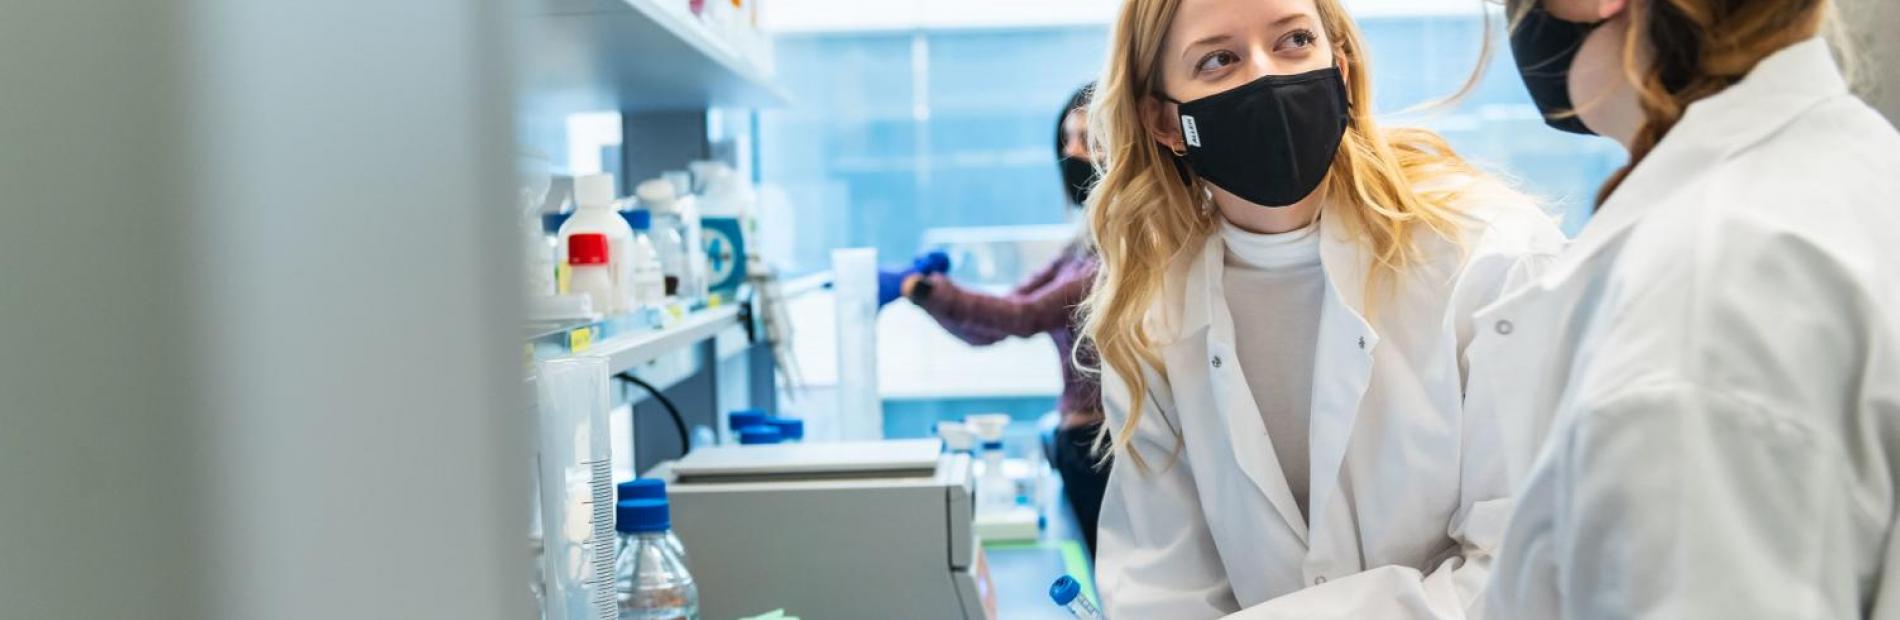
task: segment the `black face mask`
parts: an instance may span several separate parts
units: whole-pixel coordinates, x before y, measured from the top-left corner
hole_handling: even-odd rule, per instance
[[[1089,160],[1072,158],[1067,154],[1068,138],[1066,128],[1070,116],[1078,111],[1085,111],[1090,101],[1094,85],[1092,81],[1074,92],[1056,120],[1054,146],[1064,188],[1073,206],[1079,208],[1084,206],[1095,181],[1095,172]]]
[[[1541,5],[1541,0],[1524,0],[1532,2],[1532,6],[1511,33],[1510,42],[1519,72],[1532,99],[1549,126],[1567,132],[1586,135],[1595,135],[1576,113],[1568,85],[1568,77],[1575,59],[1588,35],[1596,28],[1598,24],[1583,24],[1561,20],[1549,14]]]
[[[1094,181],[1095,172],[1090,162],[1064,156],[1059,161],[1063,183],[1073,206],[1080,207],[1085,205]]]
[[[1269,207],[1291,206],[1311,194],[1325,180],[1349,122],[1349,105],[1343,79],[1336,67],[1295,75],[1269,75],[1230,90],[1184,103],[1162,96],[1179,105],[1181,128],[1187,147],[1186,160],[1194,172],[1220,188],[1250,202]]]

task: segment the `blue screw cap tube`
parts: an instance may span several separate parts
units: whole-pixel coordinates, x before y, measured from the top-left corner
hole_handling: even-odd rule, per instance
[[[738,432],[741,445],[765,445],[781,443],[782,437],[777,427],[766,425],[757,425],[741,428]]]
[[[731,411],[728,419],[730,428],[736,431],[741,428],[766,424],[768,416],[764,411],[757,409]]]
[[[781,439],[786,442],[802,441],[804,434],[804,424],[802,419],[774,417],[767,418],[767,423],[780,431]]]
[[[1093,603],[1086,597],[1081,596],[1081,584],[1070,575],[1063,575],[1054,582],[1050,589],[1050,596],[1057,605],[1067,608],[1077,620],[1102,620],[1102,615]]]

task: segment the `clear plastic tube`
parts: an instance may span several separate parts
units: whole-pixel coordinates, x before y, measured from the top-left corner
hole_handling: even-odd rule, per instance
[[[1050,590],[1050,596],[1057,605],[1066,608],[1076,620],[1102,620],[1102,615],[1098,608],[1086,597],[1082,595],[1080,583],[1069,575],[1063,575],[1052,584]]]

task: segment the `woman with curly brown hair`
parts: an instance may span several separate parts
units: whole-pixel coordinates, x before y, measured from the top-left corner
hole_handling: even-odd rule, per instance
[[[1900,615],[1900,538],[1893,535],[1900,509],[1900,294],[1900,133],[1849,90],[1823,34],[1835,9],[1827,0],[1517,0],[1512,48],[1532,97],[1559,129],[1605,135],[1627,147],[1631,162],[1603,188],[1596,217],[1547,274],[1479,314],[1484,336],[1472,344],[1471,359],[1502,365],[1467,398],[1521,414],[1510,447],[1543,446],[1511,458],[1521,493],[1493,575],[1488,612],[1493,618],[1862,618]]]

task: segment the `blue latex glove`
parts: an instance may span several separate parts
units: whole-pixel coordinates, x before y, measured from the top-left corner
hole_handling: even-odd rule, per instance
[[[917,273],[928,275],[940,275],[946,273],[951,267],[948,255],[942,251],[932,251],[915,257],[912,268]]]
[[[880,270],[878,277],[878,303],[880,309],[900,297],[902,293],[902,285],[905,279],[914,274],[916,270]]]

